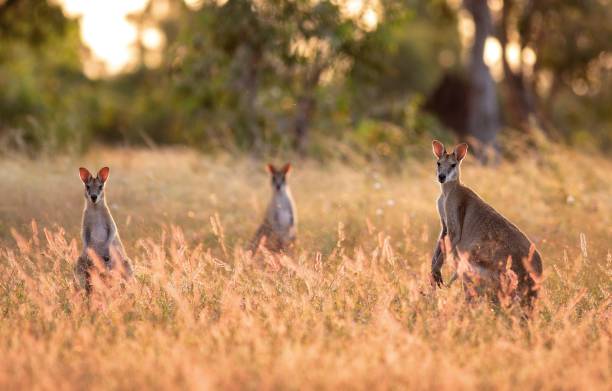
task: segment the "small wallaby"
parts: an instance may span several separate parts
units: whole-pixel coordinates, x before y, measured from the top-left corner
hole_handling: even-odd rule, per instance
[[[490,287],[498,295],[509,292],[513,299],[519,299],[521,303],[530,306],[537,297],[538,283],[542,273],[542,263],[540,255],[531,241],[512,223],[483,200],[473,191],[460,182],[460,166],[468,151],[468,145],[463,143],[456,146],[452,153],[447,153],[444,145],[435,139],[432,144],[434,154],[437,158],[437,177],[441,187],[441,194],[437,201],[437,208],[440,216],[442,228],[432,259],[431,277],[439,287],[443,284],[441,269],[446,257],[450,256],[462,263],[457,268],[456,274],[464,283],[465,289],[474,292],[474,287]]]
[[[95,261],[92,257],[96,258],[108,271],[118,270],[125,279],[131,278],[133,274],[132,266],[119,237],[116,225],[106,204],[104,188],[109,176],[110,169],[106,167],[99,170],[97,177],[93,177],[87,169],[81,167],[78,172],[84,185],[85,206],[82,219],[82,231],[83,249],[75,267],[75,274],[78,284],[89,293],[91,289],[91,272]]]
[[[265,246],[268,250],[276,252],[285,251],[292,245],[296,238],[297,228],[297,217],[296,210],[287,181],[287,176],[291,168],[290,163],[286,163],[282,168],[278,169],[272,164],[267,164],[267,169],[271,176],[271,180],[273,192],[272,197],[266,211],[264,220],[256,232],[251,244],[250,249],[255,253],[260,245],[261,240],[265,237]]]

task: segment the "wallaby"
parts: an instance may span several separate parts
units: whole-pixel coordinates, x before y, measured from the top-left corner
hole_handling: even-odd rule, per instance
[[[104,188],[109,176],[110,169],[106,167],[99,170],[95,179],[86,168],[80,167],[79,172],[80,178],[85,186],[84,194],[85,198],[85,206],[82,219],[82,231],[83,249],[75,267],[75,274],[78,284],[90,294],[91,288],[91,272],[97,263],[108,271],[116,270],[120,272],[123,277],[127,279],[132,277],[133,273],[131,262],[127,256],[118,234],[117,228],[106,202]]]
[[[278,169],[272,164],[267,164],[267,169],[271,176],[271,180],[273,192],[272,197],[266,211],[264,220],[256,232],[250,247],[254,254],[260,245],[261,240],[265,238],[265,246],[268,250],[276,252],[284,251],[290,248],[296,239],[297,227],[297,219],[296,210],[287,181],[287,176],[291,168],[290,163],[286,163],[282,168]]]
[[[468,151],[468,145],[464,143],[457,145],[451,153],[446,153],[444,145],[435,139],[432,144],[434,154],[437,158],[437,177],[441,187],[441,194],[437,201],[437,208],[440,216],[442,228],[432,259],[432,278],[438,286],[443,285],[441,268],[447,255],[460,262],[455,273],[463,282],[467,292],[473,293],[481,288],[492,288],[495,294],[494,299],[498,299],[503,295],[519,300],[530,307],[537,297],[538,283],[542,273],[542,261],[532,242],[512,223],[484,201],[473,191],[460,182],[460,166]]]

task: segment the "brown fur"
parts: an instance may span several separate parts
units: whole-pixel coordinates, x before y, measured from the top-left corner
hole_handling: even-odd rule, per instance
[[[522,231],[483,200],[473,191],[460,182],[460,164],[467,152],[467,145],[459,144],[452,153],[446,153],[442,144],[434,140],[434,153],[438,158],[438,172],[442,193],[438,201],[438,209],[441,218],[442,230],[432,261],[432,277],[438,285],[443,284],[440,270],[446,258],[453,258],[458,264],[457,273],[466,285],[466,291],[477,293],[483,291],[494,292],[494,297],[501,300],[510,297],[530,306],[537,296],[538,282],[542,273],[542,263],[540,255],[533,244]]]
[[[297,217],[295,205],[288,185],[286,179],[291,167],[288,162],[282,168],[278,169],[269,163],[267,168],[271,176],[272,187],[273,191],[272,197],[266,211],[264,220],[256,232],[249,248],[255,253],[262,243],[270,251],[277,252],[286,251],[292,246],[296,239],[297,231]]]
[[[79,169],[80,177],[85,186],[85,207],[83,212],[82,229],[83,250],[77,261],[74,272],[78,285],[90,293],[92,286],[92,275],[95,274],[103,279],[107,279],[113,274],[120,274],[126,279],[131,278],[133,274],[131,262],[127,256],[118,234],[117,228],[106,202],[104,190],[110,171],[107,167],[103,167],[95,178],[84,168]]]

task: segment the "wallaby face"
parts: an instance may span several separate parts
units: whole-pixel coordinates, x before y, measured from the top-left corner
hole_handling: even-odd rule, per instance
[[[290,163],[286,163],[284,166],[279,169],[277,169],[274,165],[270,164],[267,165],[268,172],[271,174],[271,181],[274,191],[280,191],[284,189],[286,185],[286,178],[291,168]]]
[[[460,176],[460,166],[461,162],[467,153],[468,145],[464,143],[457,145],[452,153],[446,153],[444,145],[435,139],[432,144],[434,154],[437,158],[437,179],[441,184],[453,181],[458,181]]]
[[[81,167],[79,170],[79,174],[81,179],[85,186],[84,195],[87,201],[93,204],[97,204],[104,199],[104,185],[108,178],[110,169],[107,167],[102,168],[98,173],[97,177],[94,178],[89,171],[85,168]]]

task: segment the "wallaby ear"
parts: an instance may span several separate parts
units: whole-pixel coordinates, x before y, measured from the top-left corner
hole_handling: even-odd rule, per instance
[[[285,175],[289,173],[291,169],[291,166],[290,162],[287,162],[281,169],[281,170]]]
[[[87,183],[91,177],[91,173],[85,168],[81,167],[79,169],[79,176],[83,183]]]
[[[433,140],[432,145],[433,152],[435,156],[439,159],[443,157],[445,153],[445,148],[443,144],[439,141],[437,140]]]
[[[103,167],[98,173],[98,177],[104,184],[108,178],[110,169],[108,168],[110,167]]]
[[[468,149],[468,144],[464,143],[461,143],[456,146],[454,150],[454,154],[457,160],[460,161],[466,156]]]
[[[267,171],[271,174],[273,174],[277,171],[274,165],[270,163],[269,162],[266,166]]]

